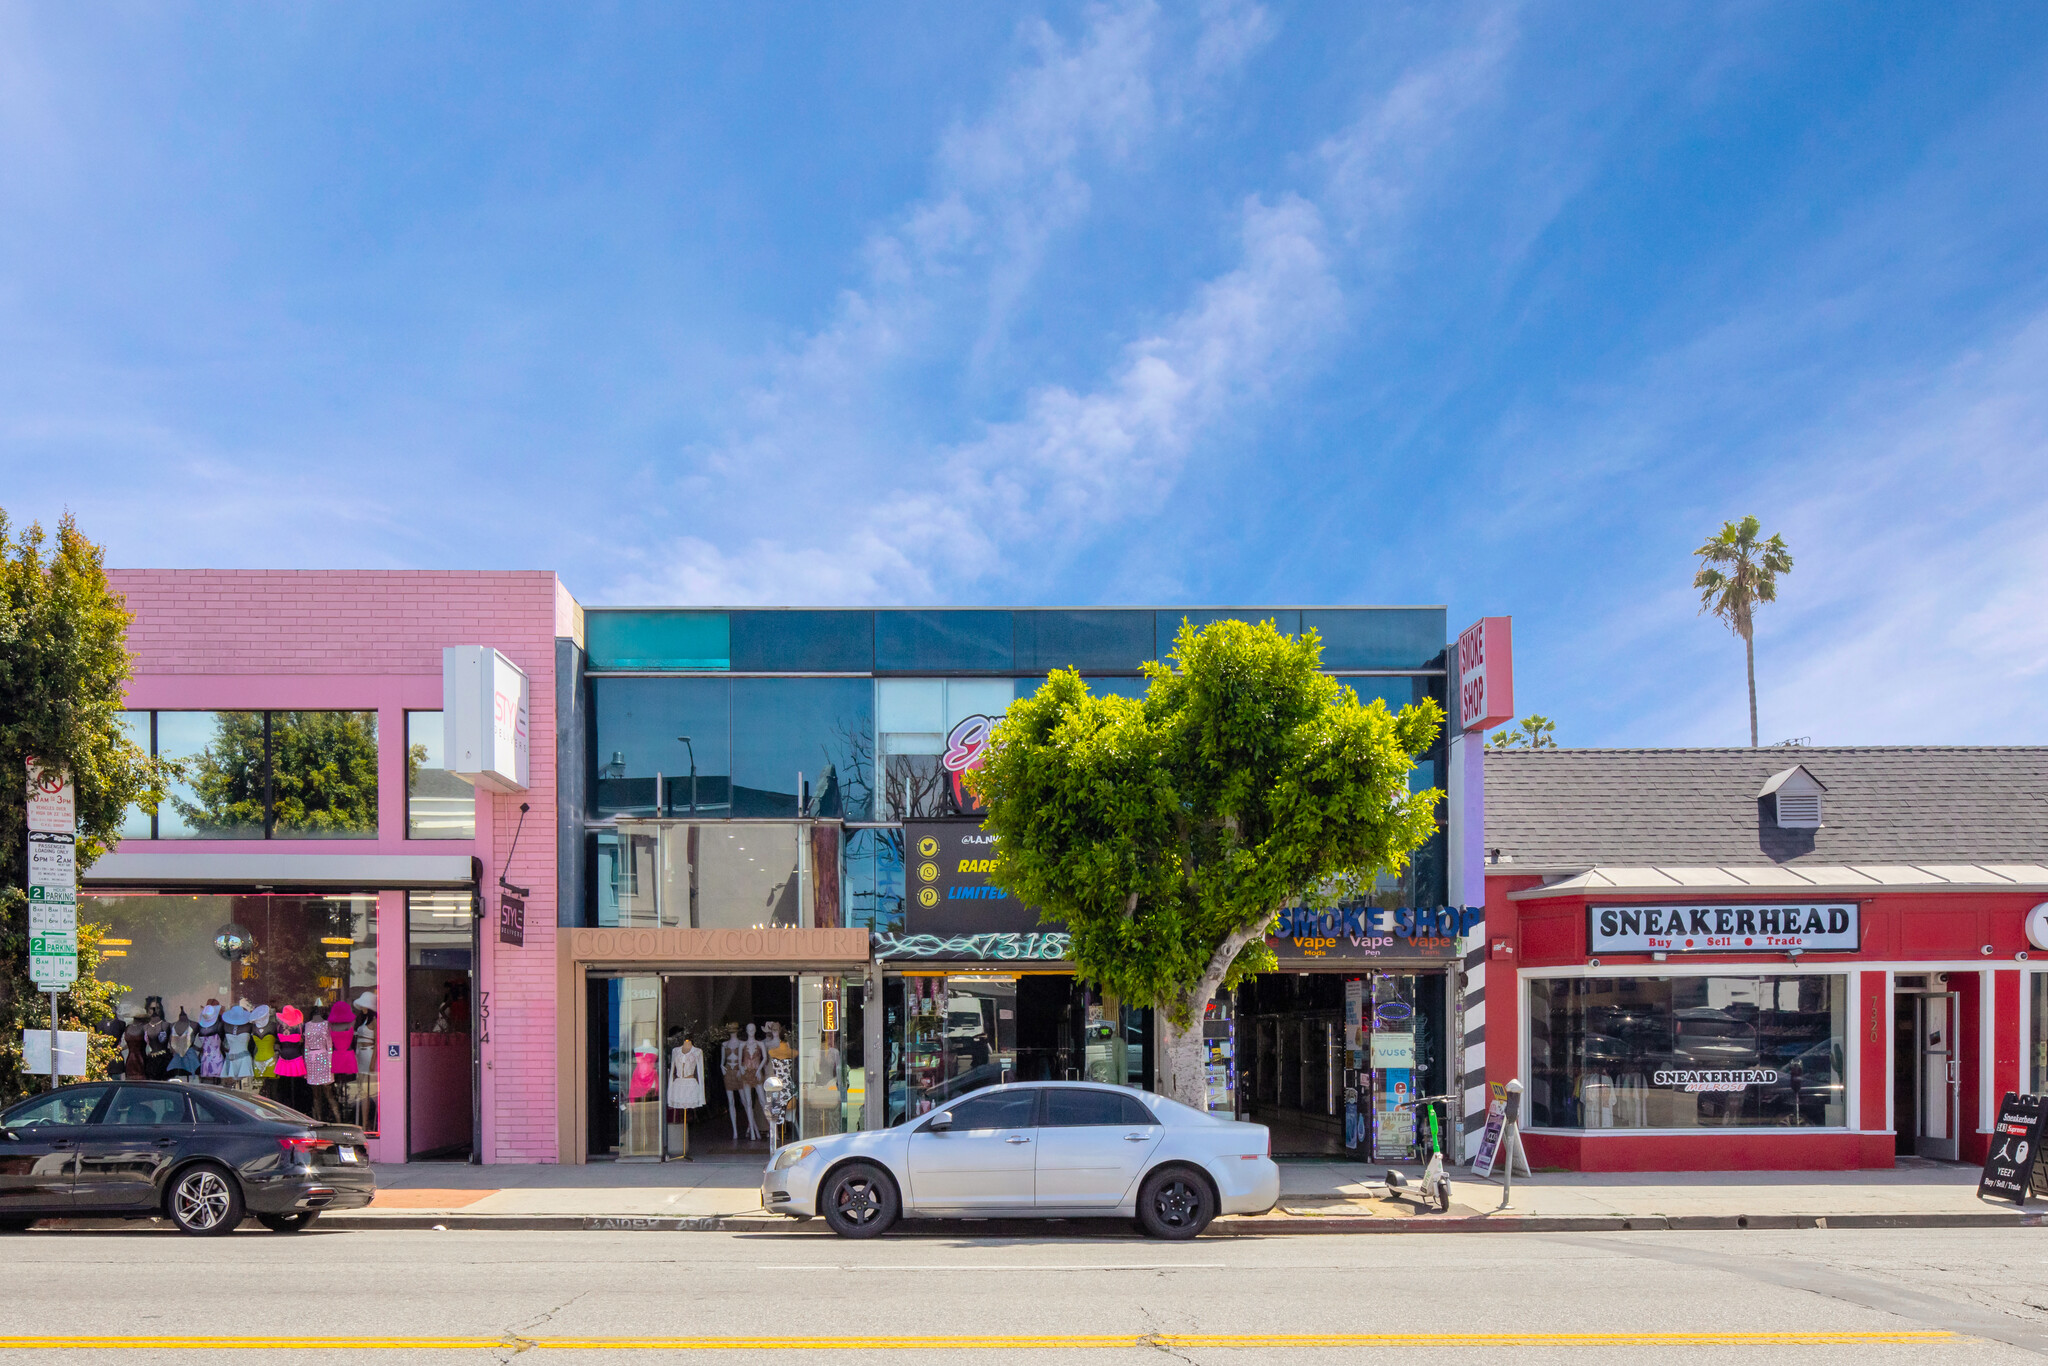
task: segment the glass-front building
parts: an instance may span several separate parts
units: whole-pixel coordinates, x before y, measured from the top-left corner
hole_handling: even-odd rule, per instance
[[[964,760],[1014,700],[1035,690],[1052,668],[1077,668],[1097,691],[1142,695],[1142,664],[1165,656],[1182,621],[1271,620],[1285,633],[1318,632],[1326,670],[1364,697],[1397,708],[1446,694],[1443,608],[585,609],[580,647],[557,665],[558,712],[567,719],[563,803],[562,910],[577,1073],[577,1157],[640,1160],[764,1147],[778,1139],[894,1123],[960,1093],[1004,1080],[1083,1078],[1149,1087],[1155,1064],[1151,1013],[1080,984],[1065,956],[1066,936],[986,883],[986,840],[959,775]],[[1255,990],[1219,1008],[1215,1108],[1261,1115],[1285,1097],[1316,1146],[1340,1151],[1356,1133],[1341,1094],[1360,1085],[1358,1053],[1312,1051],[1319,1073],[1309,1078],[1302,1021],[1333,1001],[1330,1037],[1343,1040],[1342,1003],[1378,978],[1367,999],[1410,1000],[1436,1020],[1448,949],[1436,959],[1288,964],[1287,979],[1330,976],[1328,987]],[[1371,899],[1382,908],[1442,905],[1446,847],[1441,833]],[[1252,1036],[1272,1039],[1273,1065],[1238,1067],[1233,1020],[1241,1013]],[[1441,786],[1442,742],[1413,775],[1416,788]]]

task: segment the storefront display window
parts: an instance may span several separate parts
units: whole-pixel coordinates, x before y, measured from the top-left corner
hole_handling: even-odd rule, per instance
[[[1746,1126],[1841,1127],[1846,1123],[1846,978],[1830,975],[1533,978],[1529,981],[1531,1074],[1528,1097],[1532,1127],[1579,1129],[1685,1129]]]
[[[376,900],[374,896],[86,895],[80,902],[80,919],[102,927],[102,977],[119,983],[124,993],[118,1012],[124,1033],[121,1073],[257,1092],[318,1118],[358,1124],[374,1135],[377,1130],[378,1001],[376,971]]]
[[[475,800],[473,784],[447,769],[444,744],[444,719],[441,711],[415,711],[406,713],[407,737],[407,833],[408,839],[475,839]]]

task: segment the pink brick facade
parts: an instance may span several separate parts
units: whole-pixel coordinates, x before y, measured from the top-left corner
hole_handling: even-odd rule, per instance
[[[472,855],[483,862],[483,886],[493,888],[500,874],[529,889],[524,947],[502,946],[487,932],[477,970],[481,1073],[484,1162],[556,1161],[556,851],[555,638],[560,588],[550,572],[396,572],[113,570],[109,576],[135,616],[128,639],[137,661],[128,704],[135,709],[352,708],[378,711],[379,831],[376,840],[350,841],[346,853]],[[455,645],[493,646],[525,671],[530,682],[531,787],[524,795],[478,794],[476,841],[407,841],[404,712],[441,707],[442,648]],[[378,978],[387,1016],[403,1021],[405,896],[389,890],[379,895]],[[165,841],[151,842],[152,850],[198,860],[232,853],[334,855],[334,841]],[[383,1075],[384,1136],[372,1152],[378,1160],[403,1160],[404,1076]],[[509,868],[504,866],[524,800],[531,808]]]

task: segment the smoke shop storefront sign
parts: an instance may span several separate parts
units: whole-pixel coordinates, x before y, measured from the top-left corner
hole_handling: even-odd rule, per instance
[[[1781,953],[1790,952],[1855,953],[1861,949],[1859,905],[1855,902],[1809,903],[1678,905],[1597,905],[1589,907],[1588,955],[1641,953]]]

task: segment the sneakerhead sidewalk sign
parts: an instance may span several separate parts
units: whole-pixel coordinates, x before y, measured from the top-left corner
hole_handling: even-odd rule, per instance
[[[2000,1104],[1977,1194],[1982,1199],[2006,1200],[2024,1206],[2030,1193],[2048,1195],[2048,1111],[2048,1096],[2007,1093]]]

